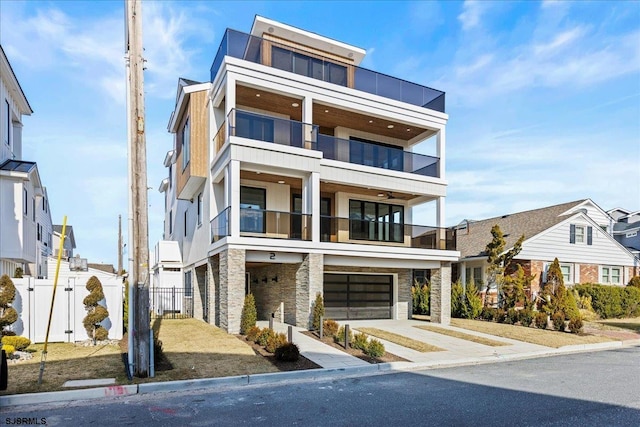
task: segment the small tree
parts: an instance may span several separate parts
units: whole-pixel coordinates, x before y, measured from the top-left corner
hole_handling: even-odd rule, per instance
[[[257,318],[257,312],[256,308],[255,299],[252,293],[248,293],[245,297],[244,303],[241,316],[241,326],[240,330],[241,334],[246,335],[252,327],[256,326]]]
[[[12,281],[7,274],[0,276],[0,338],[5,332],[5,328],[18,320],[18,313],[11,305],[15,299],[16,289]]]
[[[636,275],[631,278],[628,284],[628,286],[632,286],[635,287],[640,288],[640,276]]]
[[[487,269],[487,282],[486,293],[488,295],[492,285],[496,285],[499,296],[501,292],[501,286],[504,280],[504,273],[510,269],[513,259],[520,253],[525,236],[523,235],[517,240],[511,249],[505,251],[506,242],[503,233],[497,224],[491,228],[492,240],[487,245],[485,249],[487,256],[487,261],[489,265]],[[488,301],[487,297],[484,301]]]
[[[321,318],[325,315],[325,309],[322,295],[318,291],[314,304],[313,311],[313,315],[312,328],[319,331],[320,327]]]
[[[411,289],[413,306],[413,314],[429,315],[430,293],[429,284],[422,284],[416,279]]]
[[[105,298],[100,280],[95,276],[91,276],[86,284],[86,288],[90,293],[84,298],[83,303],[87,312],[87,316],[84,318],[83,323],[89,337],[93,339],[95,346],[96,340],[106,340],[108,337],[108,331],[100,323],[107,318],[109,314],[106,308],[98,303]]]
[[[529,305],[527,296],[524,288],[530,285],[532,279],[536,276],[526,275],[521,265],[517,265],[515,274],[505,276],[503,282],[501,299],[505,308],[514,308],[517,306],[527,307]]]
[[[21,267],[16,267],[15,271],[14,272],[14,278],[23,278],[23,273],[24,275],[23,268]]]
[[[479,317],[481,313],[483,304],[482,299],[472,277],[472,279],[466,286],[464,294],[464,304],[462,310],[462,314],[464,318],[471,319],[475,319]]]
[[[463,310],[465,302],[464,290],[460,281],[459,280],[452,284],[451,289],[451,316],[457,318],[463,318]]]

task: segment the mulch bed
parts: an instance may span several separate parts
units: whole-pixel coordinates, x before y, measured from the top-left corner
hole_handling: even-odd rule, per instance
[[[361,350],[350,347],[349,349],[345,349],[344,346],[334,341],[333,337],[324,336],[321,341],[319,337],[315,332],[307,331],[300,332],[301,333],[320,341],[327,345],[331,346],[369,363],[373,364],[393,362],[406,362],[407,360],[394,354],[387,352],[382,356],[378,358],[371,357],[363,353]]]
[[[294,371],[299,370],[320,369],[322,367],[301,355],[297,361],[283,361],[276,359],[274,354],[268,352],[261,346],[251,341],[247,341],[245,336],[240,335],[236,335],[237,338],[251,346],[256,355],[262,356],[279,370],[282,371]]]

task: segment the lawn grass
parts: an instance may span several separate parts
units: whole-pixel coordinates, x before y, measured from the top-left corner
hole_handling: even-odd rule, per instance
[[[600,320],[593,323],[599,324],[617,329],[621,328],[631,330],[635,332],[640,333],[640,317],[635,318],[617,319],[612,319]]]
[[[444,349],[419,341],[397,334],[386,331],[377,328],[361,327],[356,329],[364,333],[414,350],[423,353],[427,352],[444,351]]]
[[[469,334],[462,332],[435,326],[429,325],[421,325],[419,326],[415,326],[416,328],[457,338],[476,343],[493,347],[510,345],[509,343],[493,340],[487,338]]]
[[[609,338],[591,335],[579,335],[554,331],[537,329],[526,327],[503,324],[493,322],[461,319],[451,319],[451,325],[457,327],[496,336],[554,348],[558,348],[569,345],[573,345],[588,344],[613,341]]]
[[[154,328],[159,330],[159,338],[163,343],[164,352],[175,369],[157,372],[155,378],[135,379],[131,383],[138,383],[241,375],[272,372],[278,372],[277,368],[259,355],[256,355],[250,346],[235,336],[228,334],[216,327],[195,319],[167,319],[154,322]],[[129,384],[121,357],[119,346],[115,344],[85,347],[71,343],[49,343],[42,386],[38,386],[37,381],[39,372],[42,344],[33,345],[28,348],[34,352],[31,360],[14,363],[10,362],[8,366],[8,389],[0,394],[15,394],[64,390],[62,385],[69,380],[107,378],[116,378],[116,384]]]

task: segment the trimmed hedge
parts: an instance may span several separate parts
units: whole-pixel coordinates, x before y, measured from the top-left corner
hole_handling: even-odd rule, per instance
[[[21,336],[4,336],[0,341],[3,345],[7,345],[14,346],[15,350],[22,351],[26,349],[30,344],[31,346],[31,342],[28,338]]]
[[[591,304],[595,312],[603,319],[611,318],[640,317],[640,288],[632,286],[623,287],[610,285],[592,284],[581,284],[574,287],[581,298],[587,295],[591,297]]]

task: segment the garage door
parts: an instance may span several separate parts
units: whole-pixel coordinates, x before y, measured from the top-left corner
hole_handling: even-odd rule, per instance
[[[324,291],[325,317],[338,320],[351,319],[386,319],[391,318],[393,295],[393,275],[324,274]]]

